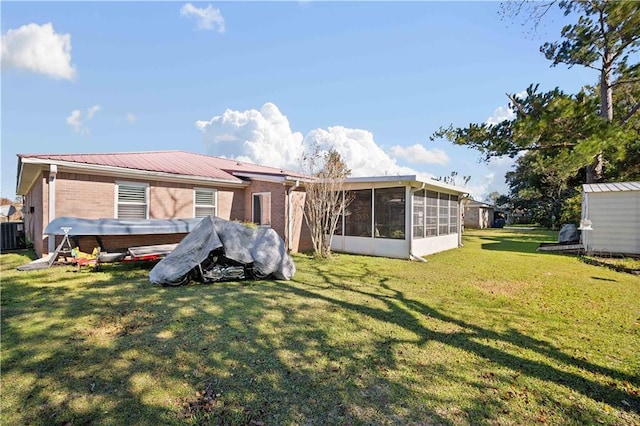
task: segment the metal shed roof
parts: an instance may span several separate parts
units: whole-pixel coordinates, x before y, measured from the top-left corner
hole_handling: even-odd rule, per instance
[[[583,191],[586,193],[611,192],[632,191],[640,191],[640,182],[620,182],[616,183],[606,183],[584,184],[583,187]]]

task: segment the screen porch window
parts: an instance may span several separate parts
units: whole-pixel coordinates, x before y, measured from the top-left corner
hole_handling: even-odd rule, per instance
[[[458,216],[459,218],[458,209],[458,197],[450,194],[449,209],[450,214],[449,223],[449,233],[452,234],[458,233]]]
[[[374,204],[375,238],[405,239],[405,187],[399,187],[397,188],[383,188],[374,190]]]
[[[122,219],[148,219],[148,185],[131,183],[117,183],[117,208],[116,217]]]
[[[438,235],[447,235],[449,232],[449,219],[450,215],[449,210],[449,194],[440,193],[439,196],[438,219]]]
[[[258,225],[269,226],[271,225],[271,193],[253,193],[252,218],[252,222]]]
[[[347,207],[344,216],[344,222],[345,236],[372,237],[372,189],[366,189],[364,190],[358,190],[350,191],[349,194],[351,201]]]
[[[412,234],[414,238],[423,238],[425,235],[425,216],[426,198],[424,189],[416,192],[413,196],[413,234]]]
[[[195,189],[194,217],[198,218],[208,216],[217,216],[217,191],[209,189]]]
[[[433,191],[427,191],[425,229],[425,235],[428,237],[432,237],[437,236],[438,216],[438,193]]]

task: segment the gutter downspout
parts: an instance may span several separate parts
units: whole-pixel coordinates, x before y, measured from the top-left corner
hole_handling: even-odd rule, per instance
[[[410,204],[411,208],[411,212],[409,213],[410,217],[409,238],[409,259],[424,262],[428,261],[422,257],[418,256],[413,253],[413,235],[412,231],[413,227],[413,213],[412,215],[413,207],[413,195],[417,192],[422,190],[426,187],[426,183],[422,181],[422,184],[420,188],[410,190],[411,199]]]
[[[53,164],[50,167],[48,181],[48,217],[47,223],[51,222],[56,216],[55,208],[56,196],[56,185],[57,165]],[[52,254],[55,250],[55,236],[48,236],[48,252]]]
[[[292,192],[300,186],[300,181],[295,179],[295,184],[287,189],[287,208],[288,212],[287,217],[287,237],[286,248],[287,252],[291,252],[291,246],[293,242],[292,240],[293,226],[293,217],[292,213],[293,209],[293,204],[291,196]]]

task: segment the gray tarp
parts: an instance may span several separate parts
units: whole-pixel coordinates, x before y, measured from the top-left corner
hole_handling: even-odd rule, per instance
[[[564,224],[561,228],[559,232],[558,243],[566,243],[575,241],[579,241],[580,235],[575,225],[573,224]]]
[[[247,265],[253,264],[253,269],[259,271],[262,276],[272,275],[277,279],[289,280],[295,274],[295,264],[286,251],[284,242],[274,230],[267,227],[249,228],[240,223],[229,221],[215,217],[209,216],[202,219],[198,225],[183,239],[173,252],[159,262],[150,272],[149,277],[151,282],[157,284],[171,284],[179,280],[205,260],[211,251],[222,248],[226,258]]]

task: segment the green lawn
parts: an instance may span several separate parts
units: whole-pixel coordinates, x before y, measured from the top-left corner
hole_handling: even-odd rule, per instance
[[[326,424],[507,425],[538,424],[640,424],[640,277],[585,263],[576,257],[536,253],[537,244],[554,240],[555,234],[537,230],[467,231],[463,248],[427,257],[427,263],[345,255],[321,263],[301,255],[294,256],[298,271],[292,281],[233,282],[172,288],[157,287],[148,282],[148,269],[126,265],[105,266],[102,272],[63,267],[21,273],[14,269],[29,260],[24,254],[1,255],[2,324],[1,335],[2,424],[89,424],[110,425],[183,424],[322,425]]]

